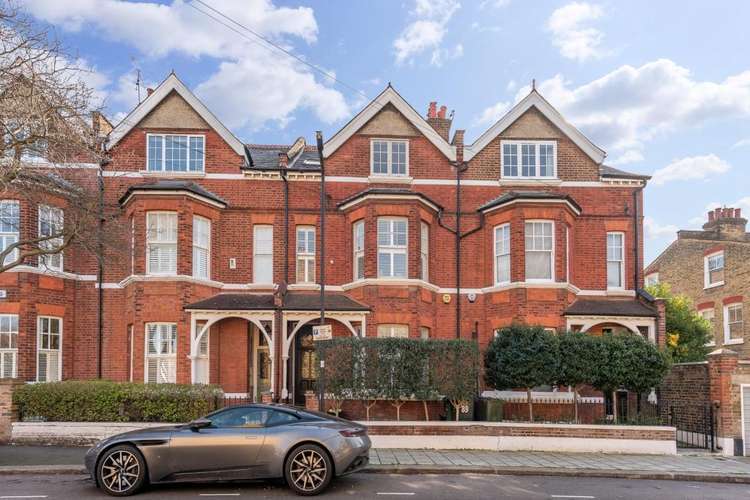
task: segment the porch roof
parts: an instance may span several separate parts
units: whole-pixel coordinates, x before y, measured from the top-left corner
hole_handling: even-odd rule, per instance
[[[641,301],[635,298],[628,298],[624,299],[620,298],[579,298],[565,310],[565,315],[570,316],[610,316],[643,317],[656,317],[657,313],[656,309],[645,304]]]
[[[185,306],[184,310],[271,310],[276,308],[273,294],[229,293],[221,293]],[[295,311],[316,311],[320,309],[320,297],[319,293],[291,291],[285,295],[281,309]],[[369,307],[341,293],[325,293],[325,306],[327,311],[370,311]]]

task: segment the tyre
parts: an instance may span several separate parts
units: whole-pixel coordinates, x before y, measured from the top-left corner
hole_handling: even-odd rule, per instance
[[[298,495],[309,496],[316,495],[324,491],[329,485],[332,479],[334,471],[333,464],[328,454],[322,447],[311,444],[306,444],[295,448],[289,455],[284,466],[285,478],[288,486]]]
[[[128,496],[136,493],[143,487],[146,480],[146,465],[142,455],[136,448],[130,445],[120,445],[107,450],[99,460],[96,471],[97,485],[106,493],[112,496]]]

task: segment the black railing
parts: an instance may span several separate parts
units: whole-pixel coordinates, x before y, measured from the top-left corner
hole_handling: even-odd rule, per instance
[[[710,451],[717,451],[718,447],[716,436],[716,416],[713,404],[681,404],[669,406],[669,424],[676,428],[676,434],[677,446],[680,448],[703,449]]]

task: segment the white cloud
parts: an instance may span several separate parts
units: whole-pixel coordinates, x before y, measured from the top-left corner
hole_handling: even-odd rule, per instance
[[[446,31],[446,27],[451,18],[460,7],[460,3],[456,0],[416,0],[415,7],[411,14],[415,19],[401,33],[393,43],[396,55],[396,63],[401,64],[413,61],[413,57],[431,50],[431,64],[439,66],[444,58],[459,57],[463,54],[463,47],[459,44],[447,54],[441,46]]]
[[[590,26],[590,23],[602,17],[604,12],[600,6],[583,2],[572,2],[554,11],[548,20],[547,27],[552,34],[552,42],[559,49],[562,56],[580,62],[605,56],[606,52],[601,46],[604,35],[601,31]]]
[[[674,237],[679,228],[672,224],[661,225],[656,220],[649,216],[645,216],[643,221],[644,231],[647,239],[658,239],[664,237]]]
[[[506,101],[501,101],[492,106],[484,109],[474,121],[474,126],[481,126],[485,127],[493,124],[499,120],[511,107],[511,103]]]
[[[695,80],[689,70],[667,59],[659,59],[637,67],[624,65],[600,78],[576,87],[559,74],[538,84],[537,89],[569,120],[596,142],[615,153],[643,149],[644,143],[673,131],[698,126],[715,119],[750,118],[750,70],[729,77],[719,82]],[[516,99],[520,100],[529,93],[529,85],[518,90]]]
[[[227,125],[239,127],[246,126],[257,128],[269,121],[281,124],[288,122],[298,108],[310,108],[324,121],[340,120],[349,114],[349,108],[342,94],[332,88],[329,81],[321,81],[304,65],[266,47],[263,42],[246,39],[197,11],[185,0],[176,0],[167,5],[148,2],[127,2],[119,0],[25,0],[23,7],[36,17],[70,31],[92,31],[103,38],[131,45],[147,56],[161,58],[177,54],[192,57],[210,57],[219,60],[218,70],[197,86],[196,91]],[[242,24],[289,49],[293,48],[289,40],[297,39],[309,44],[317,40],[318,29],[313,10],[307,7],[277,7],[269,0],[212,0],[210,5]],[[121,77],[111,90],[111,102],[124,105],[132,104],[132,97]],[[246,94],[263,95],[263,99],[254,99]],[[199,4],[192,4],[205,11],[209,9]],[[154,75],[160,80],[166,75]],[[265,89],[263,94],[257,89]]]
[[[487,7],[496,8],[503,8],[507,6],[511,3],[511,0],[483,0],[479,5],[479,10],[483,9]]]
[[[614,159],[606,161],[608,164],[613,166],[622,165],[639,162],[644,160],[644,157],[641,151],[637,150],[627,150]]]
[[[750,146],[750,138],[746,138],[738,141],[733,145],[731,149],[733,149]]]
[[[517,83],[515,80],[511,79],[507,84],[506,87],[506,91],[508,92],[512,92],[516,89],[518,84]]]
[[[459,43],[452,49],[436,49],[432,54],[431,60],[431,64],[440,68],[446,60],[451,60],[459,58],[463,55],[463,45]]]
[[[654,185],[660,185],[677,180],[700,180],[709,178],[713,176],[727,172],[731,167],[731,165],[714,154],[690,157],[675,160],[667,166],[654,171],[651,181]]]

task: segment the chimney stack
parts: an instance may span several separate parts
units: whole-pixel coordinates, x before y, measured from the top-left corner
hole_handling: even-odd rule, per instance
[[[279,153],[278,156],[278,164],[280,168],[287,168],[288,164],[289,157],[288,157],[287,153]]]
[[[708,220],[703,226],[703,230],[716,232],[718,239],[733,240],[746,240],[746,233],[747,219],[742,217],[741,209],[737,208],[720,207],[708,212]]]
[[[447,107],[445,106],[441,106],[438,112],[436,101],[432,101],[429,105],[427,116],[427,123],[447,142],[449,141],[449,137],[452,120],[452,117],[446,117]]]

